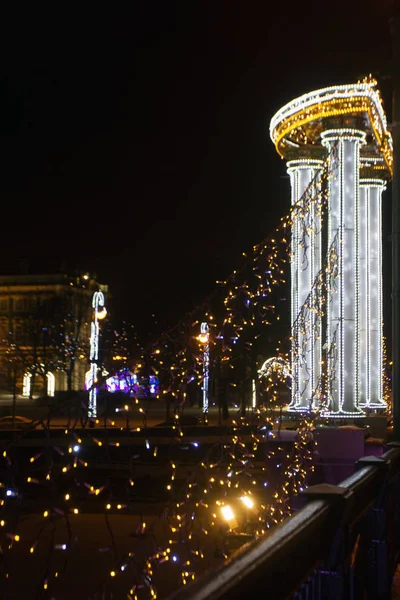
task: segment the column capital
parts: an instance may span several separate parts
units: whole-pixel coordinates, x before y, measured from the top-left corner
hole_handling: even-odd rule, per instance
[[[374,180],[382,182],[381,184],[385,187],[387,182],[391,177],[390,173],[387,168],[382,158],[377,157],[361,156],[360,161],[360,185],[367,185],[363,182],[369,180]]]
[[[318,144],[318,145],[314,147],[310,145],[305,146],[291,149],[286,152],[285,158],[287,162],[306,160],[312,160],[323,161],[326,159],[327,153],[326,149],[322,147]]]
[[[324,160],[305,158],[298,158],[291,160],[287,161],[287,168],[288,174],[298,169],[323,169],[324,165]]]
[[[323,146],[328,147],[334,142],[341,140],[349,140],[353,141],[358,140],[362,145],[366,145],[366,132],[360,129],[354,129],[350,127],[344,127],[342,128],[327,129],[321,133],[321,142]]]
[[[336,116],[328,117],[323,120],[322,128],[324,132],[330,130],[341,130],[345,129],[358,130],[366,132],[368,128],[366,119],[364,116],[348,115],[340,115]]]
[[[379,188],[383,190],[386,189],[386,181],[376,176],[374,177],[372,173],[371,175],[373,176],[367,176],[370,174],[366,173],[362,173],[362,176],[359,181],[360,186],[365,187],[374,187]]]

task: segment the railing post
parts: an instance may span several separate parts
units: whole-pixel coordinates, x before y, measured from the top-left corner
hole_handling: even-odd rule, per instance
[[[364,546],[366,563],[364,571],[364,584],[364,598],[372,600],[391,600],[392,571],[389,539],[390,531],[389,527],[390,519],[388,512],[388,503],[390,496],[390,480],[388,476],[389,465],[385,458],[368,456],[360,459],[356,464],[359,469],[370,466],[381,471],[380,488],[373,506],[367,512],[364,517],[360,532],[363,538],[362,542]]]
[[[328,501],[331,506],[339,512],[341,517],[339,522],[340,524],[333,540],[329,553],[324,559],[319,569],[315,571],[314,577],[315,581],[311,598],[314,600],[335,600],[348,597],[346,581],[346,558],[348,555],[348,537],[347,515],[352,503],[353,497],[352,492],[343,487],[323,483],[305,489],[300,495],[309,501],[317,499],[322,499]]]
[[[399,562],[400,546],[400,473],[398,469],[394,468],[393,469],[389,468],[389,480],[388,501],[388,538],[392,562],[392,575],[395,571]],[[400,441],[387,443],[388,450],[396,450],[400,449]]]

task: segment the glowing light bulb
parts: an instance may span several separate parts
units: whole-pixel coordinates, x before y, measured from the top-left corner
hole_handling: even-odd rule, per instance
[[[228,505],[224,505],[226,506],[221,507],[221,512],[223,517],[227,522],[231,529],[235,529],[238,525],[234,514],[232,508]]]
[[[240,499],[243,504],[248,508],[250,508],[250,509],[254,507],[254,503],[252,499],[248,496],[242,496]]]

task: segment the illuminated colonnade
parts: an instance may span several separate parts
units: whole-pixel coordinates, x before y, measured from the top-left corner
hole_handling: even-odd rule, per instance
[[[321,267],[321,238],[320,215],[315,202],[311,203],[306,213],[304,211],[304,201],[301,200],[306,191],[316,197],[319,193],[317,179],[323,167],[323,160],[301,159],[287,162],[291,185],[291,199],[292,207],[298,207],[293,210],[291,254],[291,305],[292,351],[291,360],[293,377],[292,382],[292,395],[290,408],[297,410],[309,409],[312,398],[312,394],[320,375],[321,363],[321,342],[320,337],[315,338],[307,333],[314,330],[316,316],[315,312],[310,312],[305,332],[299,325],[297,318],[300,311],[309,294],[316,276]]]
[[[292,388],[291,410],[307,410],[316,404],[318,380],[325,376],[327,396],[324,412],[332,417],[363,416],[363,407],[374,408],[384,407],[382,379],[382,263],[381,200],[386,181],[392,177],[393,149],[376,81],[366,80],[356,84],[332,87],[306,94],[284,106],[271,120],[270,133],[279,154],[286,159],[291,178],[292,205],[298,203],[301,207],[292,209],[291,296],[292,347],[291,352]],[[321,246],[329,253],[333,247],[336,253],[336,277],[327,272],[324,280],[329,281],[325,319],[318,315],[317,289],[312,285],[321,265]],[[327,186],[327,213],[323,222],[313,214],[320,194],[318,184],[302,196],[313,176],[312,169],[321,171],[322,161],[326,161]],[[308,303],[308,321],[301,320],[301,329],[296,323],[306,299]],[[322,344],[327,358],[326,366],[322,369]],[[324,327],[316,327],[316,323],[324,323]]]

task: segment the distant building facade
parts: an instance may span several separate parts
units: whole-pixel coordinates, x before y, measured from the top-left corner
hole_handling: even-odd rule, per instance
[[[83,390],[85,386],[85,374],[89,368],[88,351],[92,313],[92,298],[95,291],[100,290],[107,294],[108,287],[100,284],[88,274],[72,277],[65,274],[54,274],[40,275],[28,274],[20,275],[0,275],[0,383],[3,390],[9,386],[11,371],[17,379],[17,393],[28,396],[46,394],[52,396],[56,391]]]

